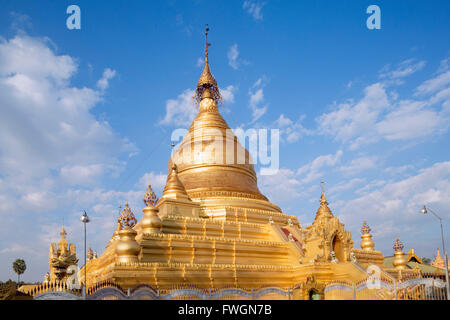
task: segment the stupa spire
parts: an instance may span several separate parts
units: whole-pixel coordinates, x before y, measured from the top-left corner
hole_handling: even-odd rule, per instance
[[[437,254],[434,260],[431,264],[432,266],[440,268],[445,268],[445,261],[441,255],[438,247],[437,252]]]
[[[198,81],[195,96],[197,102],[199,102],[205,97],[211,98],[217,101],[221,100],[221,97],[217,83],[210,70],[208,58],[208,47],[212,45],[209,43],[207,38],[209,30],[208,24],[206,25],[205,32],[205,62],[203,71]]]
[[[322,192],[321,190],[320,206],[317,211],[316,214],[315,221],[319,219],[320,218],[331,218],[334,216],[333,215],[330,209],[329,209],[327,200],[325,194],[325,190],[324,183],[325,182],[321,181],[321,186]]]
[[[61,233],[60,231],[61,238],[65,238],[65,235],[67,235],[67,233],[64,227],[64,216],[62,219],[62,224]]]
[[[65,237],[67,234],[67,233],[64,227],[64,219],[63,217],[62,223],[62,227],[60,233],[61,237],[58,243],[58,246],[61,253],[67,253],[68,242],[67,241]]]
[[[398,237],[397,237],[393,247],[394,251],[394,259],[393,264],[395,268],[395,269],[402,270],[406,269],[407,261],[405,256],[402,250],[403,250],[404,246],[403,244]]]

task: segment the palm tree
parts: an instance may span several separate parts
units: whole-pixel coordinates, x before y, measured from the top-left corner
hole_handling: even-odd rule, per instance
[[[18,286],[20,282],[20,275],[24,273],[26,269],[26,264],[24,260],[22,259],[16,259],[13,263],[13,268],[16,274],[17,272],[18,276]]]

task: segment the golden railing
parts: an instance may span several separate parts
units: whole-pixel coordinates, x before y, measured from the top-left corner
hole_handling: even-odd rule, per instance
[[[335,280],[328,283],[324,291],[325,299],[334,300],[447,300],[446,293],[445,282],[441,277],[434,274],[408,273],[403,273],[399,279],[395,279],[385,272],[381,272],[376,276],[370,275],[364,279],[356,282],[352,282]]]
[[[82,290],[73,288],[63,281],[53,281],[49,282],[45,282],[36,286],[22,289],[22,292],[26,294],[30,295],[34,297],[40,294],[51,292],[65,292],[70,293],[76,296],[81,296],[82,294]]]

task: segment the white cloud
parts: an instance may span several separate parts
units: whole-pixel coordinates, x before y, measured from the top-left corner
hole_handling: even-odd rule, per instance
[[[365,178],[353,178],[353,179],[339,183],[330,187],[328,194],[334,194],[351,189],[360,184],[366,181]]]
[[[263,87],[268,83],[268,79],[267,77],[263,75],[262,77],[258,78],[256,82],[252,85],[252,88]]]
[[[75,61],[70,56],[64,55],[56,56],[52,50],[48,46],[50,40],[43,38],[34,38],[24,35],[19,35],[9,40],[1,39],[0,48],[0,76],[13,78],[16,75],[23,75],[29,77],[30,80],[43,79],[41,80],[51,79],[60,82],[69,78],[73,75],[77,68]]]
[[[24,253],[28,255],[36,253],[28,246],[15,243],[14,243],[8,247],[1,249],[0,250],[0,254],[11,253],[15,254],[19,254]]]
[[[109,84],[109,80],[115,77],[116,73],[116,71],[109,68],[106,68],[103,73],[102,78],[98,80],[97,85],[101,90],[105,90],[108,88]]]
[[[24,32],[24,30],[31,29],[32,27],[31,19],[28,15],[19,13],[12,11],[14,12],[10,12],[13,22],[12,20],[11,28],[15,31],[20,32]]]
[[[25,247],[30,250],[24,253],[29,257],[33,253],[33,258],[29,263],[30,272],[25,276],[35,280],[40,270],[44,274],[47,267],[48,234],[50,230],[43,228],[56,218],[59,222],[62,215],[73,218],[67,220],[67,226],[79,226],[79,211],[106,198],[102,195],[108,192],[99,188],[106,174],[115,173],[124,166],[119,157],[125,153],[136,152],[137,148],[127,140],[118,136],[107,122],[99,120],[89,111],[103,100],[109,81],[116,73],[107,67],[97,88],[78,87],[71,86],[71,79],[78,69],[77,62],[68,55],[59,55],[49,39],[31,37],[22,32],[12,38],[0,40],[0,105],[3,113],[0,119],[0,201],[0,215],[5,223],[0,224],[0,232],[4,235],[0,241],[0,278],[8,277],[9,268],[4,265]],[[111,219],[111,211],[101,213],[105,219]],[[93,221],[102,218],[93,213]],[[79,189],[70,189],[75,183]],[[53,231],[57,235],[59,228]]]
[[[166,183],[167,175],[162,173],[148,172],[141,177],[137,185],[140,189],[145,190],[150,184],[156,193],[157,190],[161,193]]]
[[[338,140],[345,142],[350,142],[354,149],[362,143],[370,141],[374,138],[370,133],[373,127],[382,111],[389,107],[389,101],[384,86],[380,83],[376,83],[365,88],[363,98],[356,103],[351,100],[343,104],[339,104],[335,110],[324,114],[317,118],[319,133],[333,135]]]
[[[371,191],[375,188],[381,187],[387,184],[388,182],[389,181],[381,180],[374,180],[369,183],[365,185],[365,186],[355,191],[356,194],[366,194],[366,193]]]
[[[22,35],[0,42],[0,103],[2,107],[2,116],[0,120],[0,145],[2,152],[0,159],[0,170],[14,175],[47,176],[49,169],[60,169],[64,166],[79,165],[92,165],[97,163],[116,164],[115,155],[125,151],[136,150],[129,142],[116,136],[107,122],[98,120],[88,111],[102,100],[102,92],[85,87],[81,88],[70,87],[69,79],[76,71],[77,66],[70,56],[57,56],[47,45],[47,41]]]
[[[446,58],[442,60],[441,59],[440,65],[437,71],[438,73],[442,73],[448,71],[450,67],[450,58]]]
[[[297,190],[300,185],[300,181],[295,177],[295,172],[289,169],[280,168],[276,174],[270,175],[258,175],[258,183],[260,187],[262,192],[270,199],[279,203],[293,200],[299,197],[301,193]]]
[[[254,1],[245,0],[243,4],[243,9],[244,9],[256,20],[261,20],[263,19],[262,8],[264,5],[264,3],[258,3]]]
[[[257,91],[250,95],[250,104],[251,106],[255,106],[262,102],[264,98],[263,89],[259,88]]]
[[[336,140],[349,144],[350,150],[354,150],[365,144],[373,143],[382,140],[411,140],[444,133],[448,130],[450,117],[450,71],[446,71],[422,83],[415,91],[414,96],[421,96],[421,99],[414,98],[398,100],[398,93],[394,90],[388,91],[390,83],[375,83],[365,88],[363,97],[356,103],[352,99],[338,105],[331,112],[323,114],[316,119],[318,126],[317,133],[332,135]],[[408,59],[398,70],[388,72],[385,77],[400,78],[412,73],[423,67],[424,62],[412,64]],[[440,69],[446,70],[443,66],[442,61]]]
[[[385,246],[391,246],[397,235],[406,242],[411,241],[410,245],[414,247],[414,237],[418,234],[425,232],[424,223],[435,223],[431,219],[420,214],[420,209],[424,204],[429,205],[441,214],[444,219],[450,217],[449,213],[445,208],[450,208],[450,162],[441,162],[420,170],[417,174],[401,180],[388,183],[381,181],[375,181],[379,187],[375,187],[372,191],[364,193],[361,197],[345,202],[338,210],[343,221],[347,225],[355,229],[360,227],[363,219],[367,219],[375,235],[382,239]],[[434,248],[429,244],[429,250]]]
[[[414,166],[412,165],[402,165],[404,166],[394,167],[389,167],[384,170],[386,172],[392,175],[397,175],[402,174],[409,170],[414,169]]]
[[[228,59],[228,63],[233,69],[237,70],[239,66],[238,58],[239,54],[238,46],[237,44],[233,44],[229,49],[227,55]]]
[[[253,123],[266,113],[268,106],[266,105],[259,107],[264,101],[264,93],[263,88],[265,85],[265,81],[266,83],[265,77],[261,77],[255,82],[249,92],[250,99],[249,100],[249,105],[252,110],[252,119],[251,123]]]
[[[64,182],[70,185],[90,185],[96,182],[105,172],[107,168],[104,164],[93,164],[89,165],[81,165],[65,166],[60,169],[60,176]]]
[[[203,57],[200,57],[197,59],[196,66],[199,67],[204,65],[205,61]]]
[[[377,131],[387,140],[397,140],[412,139],[429,135],[437,128],[441,120],[438,113],[436,111],[429,109],[425,109],[426,103],[419,101],[402,101],[398,104],[397,109],[386,115],[384,119],[376,124]]]
[[[360,157],[352,160],[349,165],[339,167],[339,170],[343,172],[346,175],[354,175],[368,169],[376,168],[377,166],[377,162],[378,158],[374,156],[370,157]]]
[[[394,80],[397,79],[403,78],[407,76],[411,75],[420,70],[426,65],[426,61],[421,61],[415,62],[415,59],[409,59],[402,62],[398,65],[396,69],[392,70],[390,70],[390,65],[386,66],[381,70],[380,74],[380,78],[386,78]],[[397,84],[399,83],[401,82],[397,82]]]
[[[197,113],[197,107],[193,98],[194,90],[190,89],[186,89],[175,99],[171,99],[167,100],[166,105],[166,113],[164,118],[159,122],[160,124],[169,125],[187,126],[191,124]]]
[[[450,83],[450,70],[440,74],[436,77],[425,81],[420,85],[417,87],[416,91],[416,95],[420,95],[432,93],[445,87]]]
[[[304,120],[305,116],[301,115],[298,120],[294,122],[283,114],[281,114],[278,119],[274,122],[274,126],[279,128],[280,132],[280,139],[289,143],[297,142],[303,135],[308,135],[312,134],[312,131],[307,129],[302,125],[302,121]]]
[[[304,177],[300,180],[304,183],[308,183],[323,177],[324,172],[323,167],[332,167],[336,165],[340,160],[343,154],[343,150],[339,150],[334,154],[322,155],[316,158],[309,163],[301,167],[297,170],[296,174]]]
[[[231,104],[234,103],[234,94],[237,90],[237,87],[233,86],[234,85],[230,85],[226,87],[219,90],[222,96],[224,104],[225,103]]]

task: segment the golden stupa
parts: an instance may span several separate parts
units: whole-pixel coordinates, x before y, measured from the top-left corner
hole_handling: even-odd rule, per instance
[[[219,112],[218,107],[221,97],[217,83],[210,70],[208,58],[208,42],[206,41],[204,70],[197,84],[196,95],[199,108],[198,113],[184,138],[169,160],[167,181],[162,196],[158,200],[150,185],[144,197],[145,206],[143,218],[138,223],[128,203],[120,216],[116,229],[103,254],[87,262],[87,287],[109,279],[125,288],[131,288],[143,283],[162,289],[184,284],[194,284],[202,288],[220,288],[226,286],[235,286],[250,288],[273,285],[289,287],[301,282],[309,283],[310,287],[320,293],[330,280],[358,281],[367,278],[366,268],[371,264],[383,268],[384,257],[381,252],[375,250],[370,229],[365,222],[362,229],[361,249],[355,248],[351,235],[330,209],[323,189],[320,198],[320,204],[313,223],[306,227],[300,226],[296,216],[283,213],[279,207],[269,201],[258,189],[257,178],[249,153],[230,132],[228,125]],[[388,270],[393,274],[405,269],[406,260],[402,256],[401,245],[397,242],[395,267]],[[210,146],[218,141],[223,145],[231,145],[234,152],[230,154]],[[79,273],[81,282],[85,284],[84,267]],[[236,161],[239,154],[243,155],[244,161]]]

